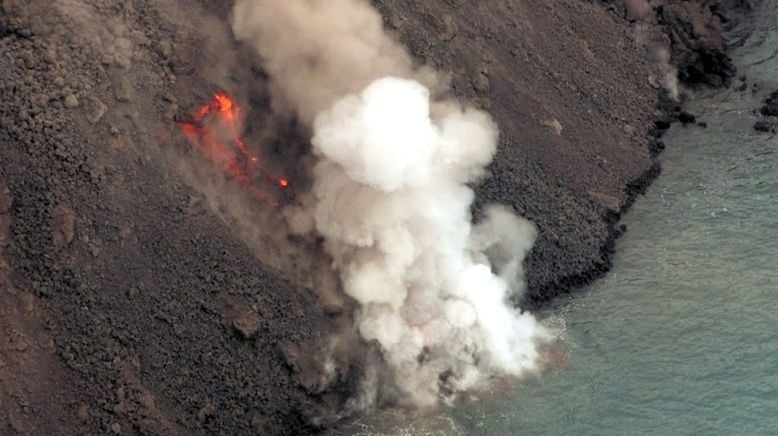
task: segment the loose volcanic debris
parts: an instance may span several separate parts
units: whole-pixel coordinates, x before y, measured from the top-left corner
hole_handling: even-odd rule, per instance
[[[2,260],[2,332],[16,330],[0,351],[0,434],[308,434],[335,421],[366,370],[359,357],[371,356],[359,342],[330,343],[331,328],[349,329],[352,306],[333,290],[323,314],[321,295],[309,290],[316,287],[279,267],[280,253],[258,255],[257,245],[275,247],[266,232],[252,240],[233,226],[219,204],[178,170],[198,162],[172,118],[207,101],[214,92],[225,89],[239,101],[250,102],[256,124],[275,131],[267,142],[291,162],[306,148],[306,133],[290,120],[271,120],[265,72],[252,63],[225,72],[223,58],[241,53],[225,28],[232,1],[139,0],[131,2],[87,0],[24,1],[0,1],[0,177],[13,199],[0,215],[8,227]],[[527,262],[528,308],[589,282],[608,269],[617,218],[657,172],[645,136],[653,120],[654,91],[644,82],[649,61],[624,21],[585,1],[536,2],[496,0],[486,9],[481,2],[378,0],[374,4],[416,58],[451,73],[452,94],[492,111],[504,133],[488,179],[477,188],[477,210],[492,202],[505,203],[537,224],[541,234]],[[724,66],[711,68],[705,59],[722,60],[705,54],[695,57],[685,77],[705,77],[728,71]],[[230,318],[220,304],[221,299],[234,300],[248,318]],[[310,350],[326,350],[331,359],[312,361]],[[23,360],[38,376],[12,371]],[[218,171],[212,178],[227,187]],[[240,86],[252,82],[251,93]]]
[[[47,415],[64,427],[27,434],[136,433],[164,434],[223,431],[236,434],[254,431],[252,425],[271,433],[302,432],[318,411],[318,401],[336,408],[343,394],[323,393],[313,400],[287,370],[276,345],[280,340],[317,344],[317,336],[328,329],[328,317],[316,311],[311,293],[255,259],[254,254],[214,214],[185,215],[193,191],[183,184],[160,149],[160,126],[178,130],[166,115],[172,103],[168,97],[185,70],[175,57],[198,59],[181,40],[192,30],[180,29],[159,2],[146,2],[127,9],[105,2],[57,1],[7,7],[1,19],[11,24],[0,43],[0,121],[0,174],[14,195],[10,233],[14,242],[6,259],[17,288],[33,291],[46,314],[46,326],[56,345],[56,359],[67,367],[73,384],[40,383],[41,388],[63,393],[67,403],[33,403],[25,419],[31,422]],[[208,303],[211,295],[235,295],[263,308],[264,320],[271,329],[244,342]],[[198,412],[211,403],[216,412],[202,415]],[[213,86],[200,82],[192,87],[208,90]],[[11,431],[0,420],[0,433]]]
[[[757,112],[764,118],[757,121],[756,122],[753,127],[757,132],[772,133],[778,133],[778,90],[774,91],[765,99],[764,104]]]
[[[771,94],[766,98],[764,106],[760,109],[760,113],[765,116],[778,117],[778,90],[771,92]]]

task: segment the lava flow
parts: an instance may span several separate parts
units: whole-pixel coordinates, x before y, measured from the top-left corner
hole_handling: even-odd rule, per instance
[[[227,93],[220,92],[213,95],[213,99],[204,104],[192,115],[188,118],[177,122],[184,134],[194,146],[200,150],[208,159],[223,170],[225,174],[239,183],[261,201],[276,204],[275,198],[257,186],[256,182],[263,180],[275,186],[285,189],[289,187],[288,179],[274,177],[262,168],[260,158],[248,148],[240,133],[240,121],[241,109]]]

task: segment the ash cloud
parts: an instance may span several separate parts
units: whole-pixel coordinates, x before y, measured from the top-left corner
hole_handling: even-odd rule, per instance
[[[363,339],[379,347],[386,372],[365,379],[366,394],[353,402],[363,408],[381,398],[409,405],[430,406],[466,390],[477,389],[495,377],[518,376],[539,368],[538,344],[549,336],[532,315],[519,311],[508,302],[523,291],[523,259],[534,241],[536,230],[530,223],[498,205],[488,209],[482,222],[473,225],[470,209],[475,195],[470,185],[482,178],[495,153],[499,136],[496,124],[486,112],[434,97],[441,87],[434,70],[415,66],[409,54],[384,29],[381,17],[366,0],[239,0],[234,7],[232,22],[235,36],[255,49],[270,77],[275,110],[293,112],[311,128],[314,159],[312,192],[301,197],[300,204],[285,211],[291,226],[296,233],[323,236],[325,249],[340,277],[344,292],[358,303],[354,328]]]

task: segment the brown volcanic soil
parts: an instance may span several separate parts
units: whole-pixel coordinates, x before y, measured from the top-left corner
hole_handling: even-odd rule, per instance
[[[302,187],[306,176],[295,172],[296,159],[305,149],[305,135],[293,121],[270,114],[264,75],[251,54],[231,42],[224,28],[230,2],[175,0],[17,2],[2,0],[0,16],[0,189],[0,261],[0,434],[301,434],[333,421],[361,374],[362,345],[331,345],[330,333],[348,331],[350,303],[322,290],[328,278],[308,278],[320,260],[306,260],[317,248],[304,241],[285,241],[274,207],[248,202],[240,189],[221,179],[188,150],[172,119],[204,102],[214,90],[225,89],[252,106],[249,129],[272,145],[263,149],[270,161]],[[487,2],[458,0],[375,0],[386,21],[419,60],[450,72],[454,93],[492,112],[502,128],[502,145],[488,177],[478,189],[478,206],[492,202],[507,203],[539,226],[540,236],[527,265],[527,305],[538,304],[586,283],[607,269],[618,216],[659,169],[648,146],[657,91],[647,81],[652,68],[621,12],[583,1],[498,0]],[[321,350],[331,349],[336,370],[332,378],[322,377]]]
[[[656,164],[650,156],[646,130],[650,123],[656,91],[648,86],[649,67],[644,51],[633,42],[630,29],[600,8],[579,1],[561,2],[456,2],[457,8],[442,8],[439,2],[385,1],[379,6],[416,56],[452,74],[455,93],[488,109],[496,118],[502,133],[502,143],[487,180],[478,188],[478,205],[494,202],[509,204],[539,227],[540,235],[527,264],[528,302],[546,301],[561,291],[587,283],[609,265],[608,248],[614,216],[625,206],[630,195],[628,186],[656,172]]]

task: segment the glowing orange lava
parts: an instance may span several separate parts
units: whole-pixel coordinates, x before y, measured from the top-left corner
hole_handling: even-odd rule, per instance
[[[289,188],[289,181],[284,178],[275,178],[262,168],[260,157],[251,151],[240,134],[241,109],[227,93],[219,92],[209,101],[196,110],[192,116],[182,121],[177,122],[184,134],[194,146],[198,148],[208,159],[218,166],[230,177],[242,185],[253,194],[262,200],[274,203],[269,195],[256,186],[253,182],[263,179],[272,184],[281,188]]]

